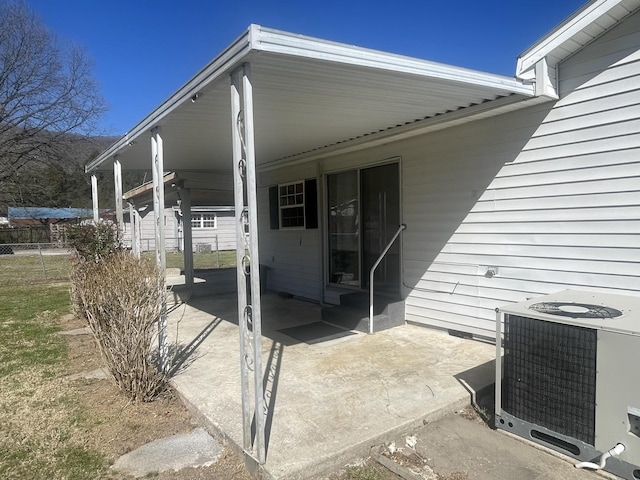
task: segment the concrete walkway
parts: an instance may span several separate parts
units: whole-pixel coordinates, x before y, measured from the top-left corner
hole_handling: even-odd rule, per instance
[[[470,389],[477,389],[492,383],[495,346],[450,336],[445,333],[415,326],[406,325],[372,335],[358,334],[298,341],[280,331],[289,327],[320,322],[319,305],[267,293],[262,297],[264,338],[262,352],[267,381],[267,459],[262,473],[265,478],[286,479],[306,479],[333,470],[356,458],[368,455],[371,447],[462,407],[470,402]],[[185,402],[205,427],[223,437],[241,454],[242,439],[240,366],[234,272],[220,271],[213,280],[196,286],[190,295],[185,295],[175,288],[176,297],[188,298],[187,303],[173,305],[169,318],[171,340],[177,341],[179,347],[174,359],[178,370],[172,381]]]
[[[610,480],[618,478],[605,472],[596,472],[577,469],[573,466],[577,461],[540,446],[525,442],[519,438],[500,431],[493,430],[483,423],[456,415],[450,415],[418,428],[407,434],[390,439],[395,447],[401,450],[392,455],[387,448],[377,449],[382,453],[397,460],[401,465],[405,465],[405,471],[418,473],[419,478],[435,479],[439,478],[435,473],[445,478],[464,478],[470,480]],[[407,438],[411,439],[412,448],[407,446]],[[415,478],[409,474],[406,478]],[[457,476],[456,472],[465,474]]]

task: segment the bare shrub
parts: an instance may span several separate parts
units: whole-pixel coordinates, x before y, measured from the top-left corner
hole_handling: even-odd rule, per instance
[[[99,347],[102,356],[117,385],[134,401],[151,401],[166,389],[167,377],[158,366],[156,351],[156,321],[160,315],[163,292],[163,282],[159,271],[153,263],[144,259],[138,259],[126,252],[118,251],[99,261],[79,259],[73,264],[71,273],[72,293],[76,307],[87,320]]]

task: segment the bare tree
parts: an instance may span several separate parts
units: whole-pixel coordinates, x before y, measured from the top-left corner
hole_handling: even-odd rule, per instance
[[[105,112],[106,106],[91,72],[92,61],[84,50],[76,45],[60,42],[24,2],[0,2],[0,192],[15,191],[21,171],[53,164],[63,164],[74,161],[74,144],[94,132],[98,118]]]

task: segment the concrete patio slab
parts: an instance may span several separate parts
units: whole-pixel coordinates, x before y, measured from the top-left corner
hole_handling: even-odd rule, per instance
[[[359,457],[367,456],[371,447],[469,404],[470,396],[469,388],[480,388],[493,382],[495,346],[416,326],[406,325],[372,335],[360,334],[302,342],[279,332],[287,327],[320,322],[320,307],[315,304],[267,293],[262,299],[263,313],[263,336],[262,353],[266,379],[267,431],[267,459],[262,472],[263,477],[278,479],[308,479],[327,472]],[[241,452],[242,436],[239,341],[235,292],[229,292],[229,284],[234,285],[233,274],[221,272],[217,282],[195,287],[186,303],[175,305],[169,317],[170,333],[178,345],[174,360],[176,371],[173,382],[178,392],[204,426],[227,440],[237,451]]]

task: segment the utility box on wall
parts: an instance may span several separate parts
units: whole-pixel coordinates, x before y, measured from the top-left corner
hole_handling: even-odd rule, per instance
[[[629,480],[640,480],[640,297],[584,292],[568,290],[497,309],[497,332],[496,341],[499,360],[501,344],[504,351],[503,362],[496,361],[496,427],[505,430],[583,461],[598,463],[600,456],[618,444],[624,445],[624,451],[619,455],[607,459],[605,470]]]

